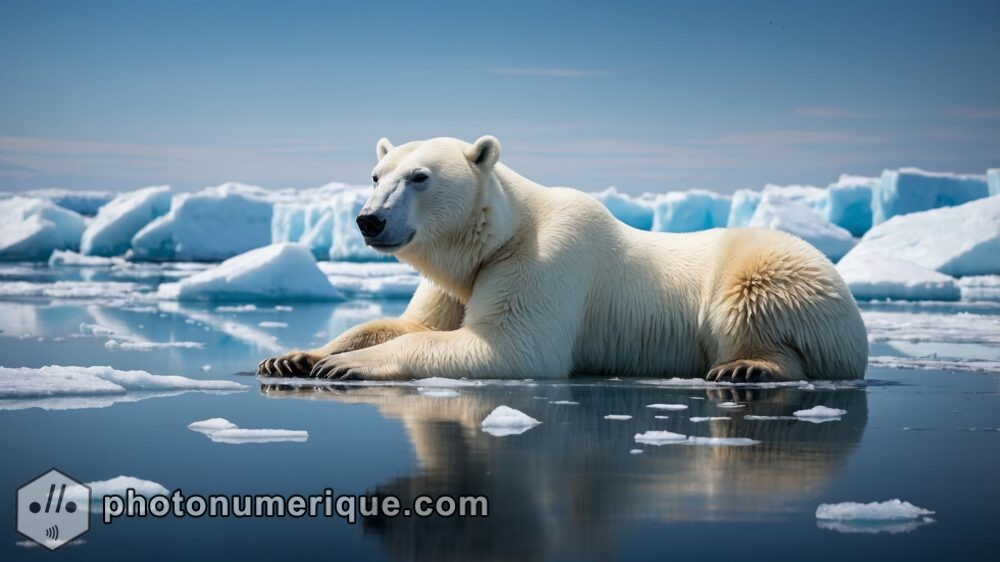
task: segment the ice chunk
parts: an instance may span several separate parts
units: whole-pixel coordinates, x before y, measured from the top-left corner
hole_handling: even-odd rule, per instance
[[[715,404],[717,407],[727,409],[734,409],[741,408],[745,407],[745,404],[740,404],[736,402],[728,401]]]
[[[643,450],[641,449],[632,449],[628,452],[633,455],[643,454]]]
[[[664,410],[675,411],[685,410],[688,409],[688,406],[683,404],[667,404],[657,403],[655,404],[650,404],[646,406],[647,408]]]
[[[924,516],[933,515],[934,511],[918,507],[908,502],[896,499],[886,501],[866,503],[846,502],[831,504],[821,504],[816,511],[816,518],[823,520],[852,521],[871,521],[904,520],[916,519]]]
[[[105,342],[105,348],[112,350],[139,351],[150,351],[162,349],[182,348],[187,349],[202,349],[206,346],[200,342],[184,341],[158,342],[154,342],[135,339],[111,339]]]
[[[898,170],[884,170],[872,201],[873,223],[877,225],[895,216],[944,207],[959,205],[970,201],[988,196],[989,192],[985,176],[927,172],[916,168],[905,168]]]
[[[263,321],[258,323],[258,326],[264,328],[285,328],[289,325],[287,323],[274,321]]]
[[[0,282],[0,297],[42,297],[58,299],[93,299],[108,298],[127,299],[139,297],[143,289],[135,283],[123,282],[112,282],[58,281],[54,283],[36,282]]]
[[[1000,301],[1000,275],[984,275],[980,276],[969,276],[956,280],[961,291],[963,300],[979,300]]]
[[[25,191],[22,196],[44,199],[58,206],[82,215],[93,216],[98,212],[99,208],[114,198],[115,193],[111,191],[59,189],[48,188]]]
[[[955,279],[950,276],[920,266],[908,261],[897,259],[880,251],[859,251],[855,250],[850,252],[837,263],[836,267],[855,299],[866,300],[892,299],[897,300],[933,300],[948,301],[959,300],[961,293]]]
[[[386,261],[394,258],[377,252],[366,245],[356,223],[356,218],[370,195],[368,190],[351,189],[337,194],[330,203],[332,232],[329,254],[330,261]]]
[[[202,433],[210,438],[213,442],[229,444],[237,444],[283,442],[304,442],[308,440],[308,432],[303,430],[265,429],[242,429],[235,424],[223,418],[211,418],[211,419],[194,422],[188,425],[189,429]]]
[[[761,415],[746,415],[742,418],[745,420],[760,421],[785,420],[797,420],[796,416],[783,416]]]
[[[674,443],[679,443],[687,440],[688,436],[667,431],[647,431],[639,434],[635,434],[634,438],[637,443],[653,445],[660,445]]]
[[[497,407],[482,421],[481,426],[484,432],[488,433],[495,436],[505,436],[522,434],[533,427],[541,423],[541,422],[516,409],[501,405]]]
[[[793,416],[803,421],[808,421],[814,423],[821,423],[829,421],[836,421],[846,414],[846,410],[831,408],[819,405],[809,409],[799,410],[793,412]]]
[[[617,219],[635,228],[643,230],[651,230],[653,223],[654,208],[653,197],[650,193],[637,198],[618,192],[617,188],[613,186],[603,191],[590,194],[598,199]]]
[[[188,428],[203,433],[209,433],[225,429],[237,429],[237,425],[223,418],[210,418],[210,419],[194,422],[188,425]]]
[[[579,405],[579,402],[567,400],[558,400],[556,401],[552,401],[551,404],[558,405]]]
[[[637,443],[652,445],[666,445],[675,444],[692,445],[715,446],[749,446],[759,444],[761,441],[745,438],[725,438],[703,437],[688,436],[667,431],[647,431],[640,434],[635,434],[634,438]]]
[[[751,219],[761,199],[761,192],[747,189],[739,189],[732,196],[729,215],[727,221],[727,226],[731,228],[736,227],[746,227]]]
[[[1000,196],[992,196],[956,206],[898,216],[871,229],[852,252],[870,263],[885,257],[911,262],[919,266],[953,276],[983,275],[1000,273]]]
[[[130,241],[135,259],[160,261],[169,260],[220,261],[250,250],[270,244],[273,208],[266,191],[258,187],[229,182],[194,193],[179,194],[173,198],[169,212],[144,226]]]
[[[715,421],[730,421],[730,418],[724,416],[720,417],[716,416],[710,417],[693,417],[689,418],[691,422],[697,423]]]
[[[787,198],[775,190],[766,190],[748,225],[752,227],[761,227],[784,231],[799,237],[814,246],[833,261],[837,261],[854,246],[855,240],[848,231],[831,223],[803,201],[809,200],[804,195],[799,199]]]
[[[992,196],[1000,195],[1000,169],[989,169],[987,172],[987,176],[989,195]]]
[[[624,421],[632,419],[631,415],[610,414],[604,416],[604,419],[611,420]]]
[[[175,298],[182,300],[265,300],[273,299],[296,300],[336,300],[341,298],[340,294],[330,283],[317,266],[314,257],[304,245],[284,243],[258,248],[229,259],[215,267],[186,278],[175,284],[160,285],[160,295],[165,298]]]
[[[122,475],[107,480],[95,481],[87,483],[91,493],[91,503],[100,511],[103,507],[103,497],[111,495],[126,496],[127,490],[132,489],[135,495],[148,498],[159,495],[167,496],[171,493],[167,488],[156,482],[135,477]],[[67,490],[65,501],[83,501],[84,497],[75,495],[76,490]]]
[[[81,254],[109,256],[121,255],[130,249],[133,236],[153,220],[169,211],[171,199],[169,186],[156,186],[119,194],[99,210],[96,216],[83,232],[80,245]]]
[[[79,247],[80,238],[86,226],[85,220],[78,214],[57,206],[46,200],[15,196],[0,200],[0,260],[22,260],[37,261],[46,260],[56,250],[75,249]]]
[[[730,211],[730,197],[704,190],[697,189],[681,192],[669,192],[654,199],[654,213],[652,230],[660,232],[691,232],[726,226]]]
[[[841,175],[837,182],[830,184],[827,189],[828,193],[821,209],[824,217],[832,223],[845,229],[855,236],[861,236],[872,227],[872,201],[873,193],[881,179],[868,177]]]
[[[671,416],[663,415],[656,415],[655,414],[654,419],[669,419],[670,417]]]

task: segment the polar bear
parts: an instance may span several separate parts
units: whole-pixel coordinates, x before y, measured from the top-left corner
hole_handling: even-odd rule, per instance
[[[264,375],[383,380],[435,377],[507,378],[551,378],[579,374],[649,377],[702,377],[711,381],[747,382],[863,378],[868,352],[866,333],[857,305],[832,264],[812,246],[791,235],[761,228],[719,229],[683,234],[640,231],[618,221],[595,198],[574,189],[542,187],[498,163],[500,143],[487,135],[470,144],[450,137],[412,142],[395,147],[384,137],[377,143],[373,193],[356,220],[367,245],[413,266],[424,277],[404,313],[398,318],[374,320],[356,326],[319,349],[292,352],[262,361],[258,371]]]

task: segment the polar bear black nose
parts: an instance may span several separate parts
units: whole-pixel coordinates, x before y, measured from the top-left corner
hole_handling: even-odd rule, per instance
[[[386,221],[372,214],[362,214],[357,217],[356,221],[363,235],[370,238],[377,236],[383,231],[386,223]]]

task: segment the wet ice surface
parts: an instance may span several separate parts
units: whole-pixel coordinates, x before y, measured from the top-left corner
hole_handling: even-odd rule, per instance
[[[1000,343],[996,338],[1000,307],[990,302],[909,305],[889,302],[863,305],[871,330],[872,361],[867,384],[798,383],[750,386],[687,380],[582,378],[560,381],[430,379],[386,384],[257,378],[243,374],[269,353],[318,344],[358,322],[403,311],[403,300],[351,300],[336,304],[268,303],[187,304],[146,298],[157,282],[177,280],[198,270],[196,265],[43,268],[9,263],[0,270],[0,365],[9,368],[106,365],[116,370],[245,384],[249,390],[132,389],[106,394],[68,394],[0,399],[1,475],[9,493],[0,493],[0,560],[20,560],[49,554],[19,546],[14,527],[13,489],[54,465],[83,482],[102,482],[105,490],[120,489],[125,474],[149,492],[182,488],[186,494],[315,494],[330,486],[338,493],[397,494],[405,504],[420,494],[486,494],[491,500],[489,518],[367,519],[354,526],[337,519],[120,519],[108,527],[95,519],[83,542],[59,552],[63,559],[133,559],[155,544],[157,558],[307,558],[324,551],[341,560],[600,559],[661,560],[668,551],[708,560],[746,558],[748,548],[759,548],[772,560],[841,560],[871,552],[890,552],[901,560],[994,559],[1000,545],[994,526],[1000,515],[995,476],[1000,465]],[[910,520],[878,522],[816,519],[819,505],[881,502],[898,498],[935,513]],[[214,418],[230,421],[215,429],[281,429],[306,432],[307,440],[221,444],[187,426]],[[501,404],[542,422],[519,434],[497,437],[483,431],[480,423]],[[847,411],[838,419],[813,424],[792,415],[818,406]],[[635,435],[666,431],[692,440],[688,445],[640,443]],[[195,342],[202,347],[107,347],[110,342]],[[27,283],[36,288],[16,296],[6,283]],[[673,411],[646,407],[652,404],[674,405]],[[261,323],[284,323],[286,328],[264,328]]]

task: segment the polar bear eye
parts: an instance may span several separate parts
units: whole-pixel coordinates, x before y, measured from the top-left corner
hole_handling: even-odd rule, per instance
[[[417,183],[422,183],[426,181],[430,177],[426,173],[422,172],[417,172],[410,177],[410,181]]]

